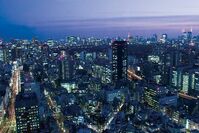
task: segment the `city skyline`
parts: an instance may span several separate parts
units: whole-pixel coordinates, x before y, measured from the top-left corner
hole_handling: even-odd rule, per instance
[[[34,0],[0,0],[0,117],[0,133],[28,133],[32,132],[37,133],[138,133],[199,133],[199,12],[198,7],[199,1],[193,0],[165,0],[167,1],[153,0],[149,1],[143,0]]]

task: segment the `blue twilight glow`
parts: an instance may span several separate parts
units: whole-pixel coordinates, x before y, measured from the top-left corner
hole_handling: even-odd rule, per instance
[[[23,26],[22,33],[28,31],[31,33],[33,32],[37,34],[39,33],[43,34],[46,33],[46,29],[52,31],[56,34],[58,31],[61,35],[64,32],[70,34],[77,34],[77,30],[76,26],[80,27],[80,34],[85,31],[89,23],[89,31],[93,31],[97,28],[98,30],[102,23],[106,23],[105,26],[109,26],[112,28],[122,27],[124,28],[121,32],[126,32],[125,28],[129,29],[134,29],[140,26],[143,27],[152,27],[156,25],[161,26],[165,26],[167,27],[162,29],[167,29],[168,26],[173,25],[173,26],[178,25],[177,30],[179,31],[178,27],[182,28],[183,27],[195,26],[195,22],[198,22],[193,17],[187,21],[182,20],[184,19],[177,20],[173,24],[174,18],[172,19],[168,18],[159,20],[161,21],[156,21],[146,18],[147,20],[140,22],[140,19],[135,19],[133,22],[121,19],[116,22],[112,23],[108,20],[103,20],[103,19],[116,18],[146,17],[153,16],[190,16],[195,16],[199,15],[198,4],[199,6],[199,1],[195,0],[168,0],[164,1],[160,0],[99,0],[14,0],[10,1],[6,0],[1,0],[0,3],[1,6],[0,11],[0,32],[5,32],[5,26],[10,27],[14,26],[14,30],[19,26]],[[101,19],[103,22],[98,23],[98,21],[94,23],[90,21],[92,19]],[[67,25],[71,25],[71,24],[75,26],[67,28]],[[88,32],[92,34],[98,34],[93,32]],[[110,32],[106,32],[108,36]],[[107,29],[111,32],[113,30]],[[68,29],[68,32],[64,31]],[[84,20],[89,20],[88,22]],[[84,28],[84,24],[86,25]]]

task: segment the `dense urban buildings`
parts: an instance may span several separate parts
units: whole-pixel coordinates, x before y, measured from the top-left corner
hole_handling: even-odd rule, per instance
[[[0,121],[0,133],[199,133],[199,19],[198,0],[94,0],[0,0]]]
[[[168,34],[158,35],[154,35],[148,38],[129,36],[125,38],[105,38],[101,39],[92,37],[85,38],[70,36],[61,41],[51,39],[46,41],[41,41],[36,39],[30,40],[24,40],[16,39],[9,41],[2,41],[0,48],[0,107],[0,132],[51,132],[55,133],[60,132],[94,133],[107,132],[144,132],[154,133],[157,132],[198,132],[199,124],[199,105],[198,101],[199,93],[199,70],[198,66],[199,52],[199,36],[194,36],[191,31],[184,32],[177,38],[169,38]]]

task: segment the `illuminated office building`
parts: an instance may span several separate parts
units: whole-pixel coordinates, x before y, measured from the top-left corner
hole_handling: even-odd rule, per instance
[[[195,84],[194,88],[198,93],[199,91],[199,72],[195,72],[195,82],[194,86]]]
[[[154,109],[157,110],[159,110],[157,95],[158,95],[155,89],[153,89],[146,87],[145,90],[144,94],[144,98],[148,105]]]
[[[171,84],[173,87],[177,87],[178,85],[178,71],[176,70],[172,70],[171,75]]]
[[[4,51],[3,46],[0,46],[0,60],[3,61],[4,61]]]
[[[19,93],[16,98],[15,105],[15,109],[16,123],[17,133],[27,133],[29,132],[34,133],[38,133],[39,131],[39,112],[38,101],[35,93]]]
[[[185,72],[182,76],[182,92],[187,93],[189,88],[189,73]]]
[[[125,41],[114,41],[112,44],[112,78],[113,82],[125,79],[127,78],[127,66],[128,68],[127,59],[127,42]]]
[[[70,56],[66,55],[65,51],[61,51],[61,54],[58,61],[59,67],[59,72],[60,80],[63,81],[70,80],[72,78],[73,74],[73,60]]]
[[[169,94],[167,89],[166,87],[156,86],[149,86],[144,88],[144,98],[145,104],[146,102],[149,106],[150,107],[155,110],[158,111],[162,108],[162,106],[166,105],[170,106],[175,105],[173,106],[177,105],[177,95],[173,94]]]

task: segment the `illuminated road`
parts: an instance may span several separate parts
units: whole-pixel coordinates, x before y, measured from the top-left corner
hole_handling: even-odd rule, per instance
[[[141,77],[136,74],[134,69],[133,68],[129,68],[127,71],[128,79],[131,80],[135,80],[135,79],[139,80],[143,80],[142,77]]]
[[[122,102],[118,108],[116,112],[113,113],[106,124],[103,128],[102,131],[104,131],[104,130],[108,129],[108,128],[112,121],[117,115],[121,110],[124,104],[124,102]]]
[[[20,83],[20,70],[18,69],[14,69],[12,75],[11,79],[11,83],[12,83],[10,87],[11,95],[9,102],[8,109],[8,118],[4,121],[3,122],[0,127],[0,133],[8,133],[6,132],[10,133],[14,132],[16,127],[15,112],[15,103],[16,95],[18,92],[20,84],[19,81]]]
[[[57,125],[59,129],[59,131],[63,132],[61,133],[66,133],[67,131],[62,127],[63,119],[62,115],[63,117],[63,115],[60,111],[60,115],[58,117],[57,114],[54,110],[57,106],[57,103],[52,100],[51,96],[47,96],[47,100],[49,107],[53,113],[52,117],[53,115],[53,117],[56,121]]]
[[[14,72],[14,76],[12,77],[13,79],[13,84],[11,88],[11,96],[9,108],[9,119],[13,120],[14,118],[15,120],[15,104],[14,106],[15,102],[16,94],[17,94],[19,87],[19,70],[15,70]]]

